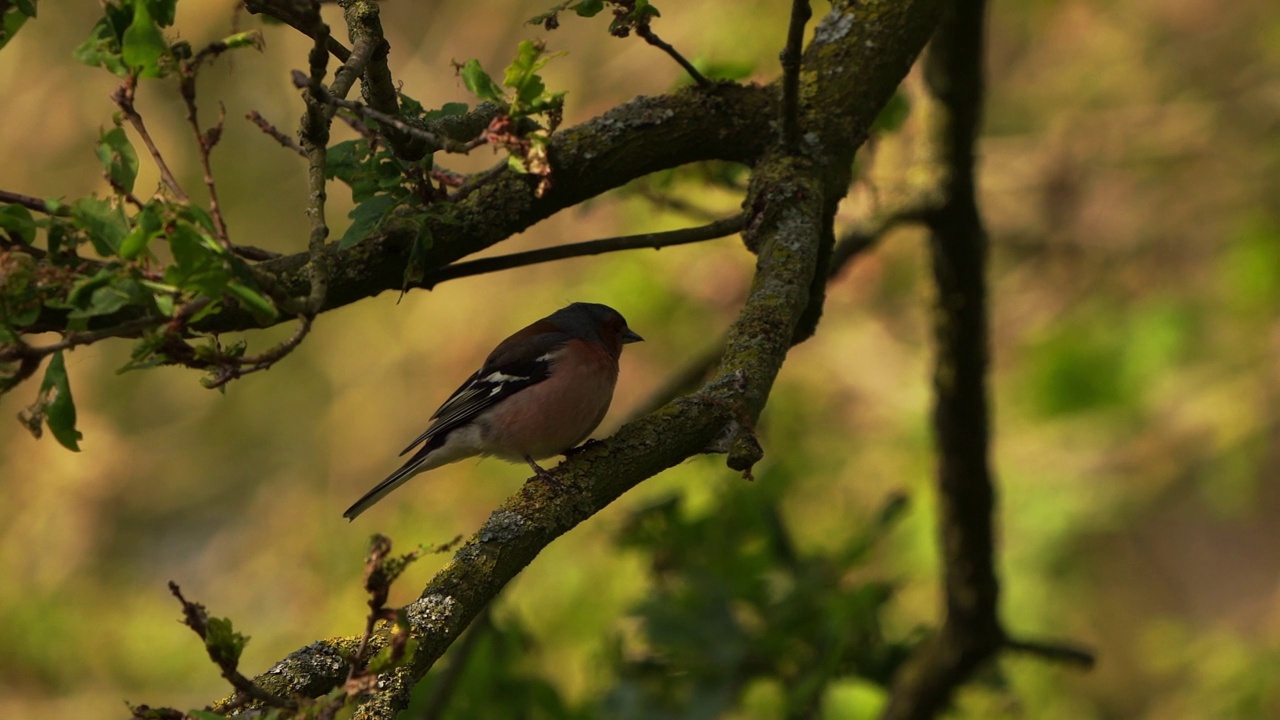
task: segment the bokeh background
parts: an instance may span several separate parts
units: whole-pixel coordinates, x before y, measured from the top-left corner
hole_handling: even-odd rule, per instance
[[[1268,0],[998,1],[990,6],[990,103],[981,145],[982,202],[992,237],[993,375],[1004,613],[1015,632],[1075,639],[1096,648],[1101,662],[1088,674],[1011,656],[960,697],[959,718],[1280,718],[1280,83],[1280,6]],[[463,463],[415,480],[351,525],[341,511],[398,463],[395,455],[498,338],[572,299],[615,305],[649,341],[627,349],[608,433],[684,366],[712,348],[744,296],[753,262],[734,238],[694,246],[584,259],[444,284],[430,292],[388,293],[323,316],[303,347],[271,371],[234,382],[224,395],[202,389],[191,371],[160,369],[117,376],[128,343],[104,343],[72,352],[67,361],[84,438],[80,454],[28,435],[12,418],[36,393],[32,382],[0,401],[0,717],[104,717],[125,715],[124,702],[198,707],[226,690],[166,589],[169,580],[252,637],[242,665],[249,674],[318,637],[355,633],[362,627],[361,560],[369,533],[384,531],[404,550],[470,533],[528,473],[497,461]],[[643,651],[642,604],[663,586],[649,547],[619,543],[637,510],[675,497],[685,521],[705,520],[742,504],[770,507],[802,555],[847,547],[900,495],[906,508],[839,582],[875,581],[893,589],[879,619],[886,637],[908,638],[937,619],[937,565],[930,484],[928,272],[919,232],[897,231],[833,282],[819,336],[792,351],[761,425],[767,456],[750,485],[714,459],[697,459],[653,479],[551,547],[522,574],[494,608],[493,623],[522,632],[510,671],[535,679],[586,717],[617,689],[617,657]],[[568,17],[555,33],[520,24],[546,3],[390,2],[383,5],[393,71],[408,93],[429,105],[468,100],[449,63],[475,57],[496,74],[522,38],[541,37],[564,55],[545,69],[550,88],[569,90],[566,124],[578,123],[636,95],[663,92],[681,80],[677,66],[641,41],[608,38],[602,22]],[[113,77],[70,58],[98,15],[96,2],[41,3],[40,16],[0,53],[0,188],[68,199],[107,189],[92,149],[100,128],[111,126]],[[214,166],[234,239],[284,252],[306,245],[304,164],[240,118],[254,108],[290,133],[303,109],[286,71],[304,66],[307,44],[289,28],[268,27],[265,53],[235,52],[202,75],[199,103],[210,120],[220,100],[229,120]],[[689,56],[774,78],[789,2],[711,0],[662,4],[655,30]],[[703,222],[632,192],[611,194],[553,218],[500,246],[500,252]],[[190,139],[173,89],[144,84],[138,107],[188,189],[200,188]],[[196,46],[231,32],[234,2],[181,2],[176,33]],[[844,676],[822,692],[816,715],[866,717],[883,696],[875,686]],[[863,159],[872,186],[887,192],[903,178],[913,122]],[[661,189],[712,217],[733,212],[734,194],[679,179]],[[759,680],[724,716],[781,718],[778,680]],[[391,599],[406,603],[448,556],[430,555],[410,568]],[[335,185],[330,223],[340,234],[350,199]],[[287,328],[250,334],[251,349],[279,339]],[[476,169],[496,160],[483,148],[458,167]],[[144,155],[140,191],[156,183]]]

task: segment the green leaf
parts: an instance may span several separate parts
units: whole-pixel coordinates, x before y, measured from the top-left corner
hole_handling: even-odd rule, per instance
[[[142,336],[134,345],[129,362],[115,371],[118,375],[126,372],[158,366],[169,359],[160,351],[167,342],[167,333],[163,327]]]
[[[116,127],[101,135],[97,150],[97,154],[107,171],[113,185],[127,192],[132,192],[138,171],[138,157],[122,127]]]
[[[234,631],[230,619],[211,617],[207,621],[205,643],[211,657],[221,666],[227,666],[235,668],[244,649],[250,637]]]
[[[96,198],[83,198],[72,204],[72,215],[78,226],[86,232],[96,251],[105,258],[118,254],[123,240],[130,230],[128,223],[119,207],[108,201]]]
[[[91,279],[91,285],[87,287],[78,286],[72,293],[72,302],[75,307],[67,316],[72,319],[81,319],[114,313],[128,305],[141,303],[145,301],[146,296],[141,287],[135,280],[111,275],[108,271],[103,271]],[[105,282],[99,281],[99,277],[106,275]]]
[[[196,720],[226,720],[226,716],[222,714],[211,711],[195,709],[197,710],[190,710],[186,712],[187,716]]]
[[[267,297],[250,287],[237,281],[229,281],[226,286],[226,291],[235,298],[252,313],[259,322],[265,324],[277,318],[278,312],[273,302]]]
[[[339,242],[339,247],[344,249],[355,245],[377,229],[401,202],[387,193],[374,196],[363,202],[352,210],[348,215],[353,221]]]
[[[546,64],[545,60],[539,61],[545,49],[541,44],[528,40],[523,40],[518,44],[516,56],[511,64],[506,68],[504,76],[504,85],[518,90],[533,77],[535,72]]]
[[[135,4],[145,2],[152,17],[160,27],[167,27],[173,25],[175,21],[177,0],[134,0]]]
[[[217,244],[199,227],[187,221],[178,221],[168,235],[168,240],[175,263],[164,270],[164,281],[183,290],[194,290],[210,296],[221,295],[229,278],[229,272],[223,261]]]
[[[62,351],[58,351],[52,356],[41,384],[40,393],[45,403],[45,421],[58,443],[71,450],[79,452],[78,442],[83,436],[76,428],[76,413],[67,375]]]
[[[9,204],[0,206],[0,228],[8,232],[10,236],[29,246],[34,240],[36,233],[36,224],[29,210],[25,207],[19,205]]]
[[[111,5],[106,5],[107,15],[96,24],[87,39],[73,51],[73,56],[84,64],[102,67],[118,76],[125,77],[129,75],[129,69],[121,55],[120,37],[123,31],[116,23],[122,12],[121,8]],[[128,15],[127,9],[123,9],[123,13]]]
[[[261,32],[256,30],[237,33],[229,36],[222,39],[222,43],[226,45],[228,49],[236,49],[246,47],[251,47],[260,50],[264,49],[264,40]]]
[[[498,102],[505,102],[505,97],[502,90],[483,69],[477,59],[471,59],[466,62],[460,73],[466,88],[480,99]]]
[[[42,306],[37,281],[38,263],[33,256],[19,250],[10,250],[0,255],[0,328],[5,328],[4,337],[0,337],[0,344],[17,341],[16,335],[10,338],[7,331],[12,328],[28,325],[37,319]]]
[[[422,117],[426,120],[437,120],[446,117],[450,117],[464,115],[470,109],[466,103],[452,102],[446,103],[439,109],[422,113]]]
[[[418,232],[411,247],[408,262],[405,269],[402,286],[402,295],[412,285],[421,282],[425,275],[425,270],[427,255],[434,242],[434,238],[424,216],[415,223]]]
[[[357,173],[364,169],[364,164],[367,160],[369,155],[369,141],[363,138],[344,141],[327,148],[325,169],[328,179],[338,179],[350,185],[354,182]]]
[[[577,14],[582,17],[593,17],[604,10],[604,4],[603,0],[582,0],[569,6]]]
[[[134,227],[121,243],[119,253],[122,258],[129,260],[135,259],[147,250],[148,244],[155,238],[160,235],[163,228],[163,223],[160,212],[159,204],[155,202],[148,202],[134,219]]]
[[[0,50],[8,43],[29,18],[36,17],[36,7],[33,0],[18,0],[0,16]]]
[[[545,84],[537,72],[557,55],[546,56],[544,44],[525,40],[518,45],[516,56],[511,64],[506,68],[504,76],[504,85],[515,90],[515,99],[512,104],[514,114],[527,114],[549,110],[562,105],[563,92],[547,96]]]
[[[645,21],[652,18],[660,17],[660,13],[657,8],[653,6],[646,0],[636,0],[635,7],[632,13],[637,21]]]
[[[180,217],[197,225],[202,229],[206,241],[214,250],[221,251],[221,247],[212,237],[216,232],[213,221],[209,213],[202,208],[194,206],[185,206],[181,208]]]
[[[156,21],[152,18],[148,2],[135,2],[132,22],[123,34],[121,42],[121,56],[126,65],[143,77],[160,77],[164,71],[160,61],[169,54],[169,45],[165,40]]]

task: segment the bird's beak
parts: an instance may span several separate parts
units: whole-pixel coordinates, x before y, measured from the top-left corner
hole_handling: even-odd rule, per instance
[[[625,344],[645,341],[642,337],[627,327],[621,335],[622,344]]]

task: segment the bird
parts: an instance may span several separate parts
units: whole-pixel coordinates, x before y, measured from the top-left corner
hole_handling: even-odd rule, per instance
[[[495,347],[482,364],[431,416],[429,426],[400,455],[418,450],[399,468],[353,504],[343,515],[351,521],[416,474],[470,457],[492,456],[513,462],[526,462],[540,478],[553,479],[536,461],[568,451],[587,438],[603,419],[611,402],[619,371],[618,363],[623,345],[643,341],[617,310],[599,303],[575,302],[513,333]]]

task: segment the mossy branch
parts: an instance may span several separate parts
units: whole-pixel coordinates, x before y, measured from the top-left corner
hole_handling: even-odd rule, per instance
[[[805,126],[812,129],[814,141],[793,155],[773,144],[773,136],[752,135],[776,115],[776,90],[725,86],[636,101],[562,135],[556,147],[558,168],[571,167],[590,177],[580,185],[572,171],[543,200],[534,202],[530,185],[510,175],[477,192],[476,207],[505,208],[507,228],[604,189],[598,186],[688,153],[754,162],[755,168],[744,215],[746,243],[758,254],[757,272],[746,303],[730,331],[724,356],[714,377],[699,390],[624,426],[612,438],[578,453],[554,469],[559,487],[533,480],[506,501],[430,582],[407,613],[419,646],[411,662],[382,679],[381,691],[358,709],[357,719],[393,718],[406,704],[409,692],[480,611],[553,540],[594,515],[637,484],[699,453],[746,447],[778,373],[812,300],[811,291],[829,245],[834,202],[847,191],[850,160],[879,108],[888,100],[927,38],[941,5],[934,0],[860,2],[857,15],[876,17],[877,22],[845,23],[819,31],[808,51],[804,67],[842,66],[808,85]],[[340,682],[346,671],[340,654],[355,642],[345,638],[315,643],[292,654],[254,681],[272,693],[315,696]],[[713,133],[694,110],[710,102],[722,109],[747,103],[758,113],[753,119],[731,115],[715,118]],[[450,254],[467,245],[465,235],[454,238],[440,252]],[[394,287],[400,270],[392,263],[385,288]],[[493,244],[501,231],[492,230],[478,242]],[[493,205],[497,197],[519,202]],[[335,278],[330,298],[342,282]],[[875,53],[866,51],[874,37]]]

